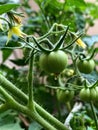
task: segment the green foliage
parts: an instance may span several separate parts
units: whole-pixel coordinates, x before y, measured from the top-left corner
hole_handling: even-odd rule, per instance
[[[93,86],[98,79],[98,71],[97,64],[98,66],[98,61],[95,57],[98,51],[98,47],[96,47],[98,40],[98,34],[91,36],[87,35],[87,32],[90,27],[94,26],[94,20],[98,19],[98,5],[94,3],[86,2],[83,0],[64,0],[64,2],[60,2],[59,0],[35,0],[36,3],[39,9],[37,11],[32,8],[28,0],[21,1],[21,7],[20,4],[13,4],[6,0],[4,1],[0,1],[0,15],[6,14],[8,18],[1,18],[0,22],[3,26],[4,31],[0,30],[0,47],[2,54],[2,60],[0,66],[0,74],[2,74],[10,81],[15,85],[16,85],[20,92],[24,92],[28,97],[28,95],[32,97],[34,93],[34,101],[36,102],[42,107],[49,112],[55,117],[61,121],[59,122],[64,122],[67,117],[74,106],[75,102],[85,102],[83,106],[79,112],[75,112],[70,122],[70,126],[71,126],[73,130],[77,130],[82,127],[82,129],[93,130],[97,129],[96,120],[92,115],[98,116],[98,106],[96,101],[92,100],[95,106],[92,110],[92,107],[88,109],[86,105],[90,106],[86,99],[82,101],[79,94],[85,87],[85,81],[87,81],[87,87],[90,83]],[[25,101],[25,97],[16,96],[18,91],[14,93],[6,89],[8,88],[4,88],[7,93],[17,101],[20,106],[14,108],[15,110],[21,112],[25,114],[24,120],[20,120],[18,114],[11,111],[0,113],[0,129],[5,130],[21,130],[25,129],[32,130],[42,130],[46,129],[39,119],[41,118],[36,118],[36,114],[32,112],[34,110],[30,108],[30,104]],[[8,37],[8,32],[14,25],[19,24],[19,17],[23,17],[23,25],[21,29],[25,34],[20,37],[13,35],[7,45],[6,44]],[[79,72],[79,70],[76,63],[79,58],[84,62],[91,58],[95,60],[95,66],[91,69],[90,73],[84,73],[89,67],[90,63],[86,64],[86,70],[80,62],[80,66],[84,70]],[[45,115],[40,112],[38,108],[36,110],[41,117],[52,126],[57,127],[58,130],[66,130],[65,127],[63,128],[56,126],[60,123],[52,124],[54,123],[52,119],[53,117],[47,117],[50,115]],[[18,58],[13,59],[9,59],[9,57],[13,52],[13,50],[18,48],[23,52],[23,56]],[[50,52],[50,54],[56,51],[55,50],[65,52],[61,57],[59,53],[58,56],[53,56],[53,60],[49,61],[48,56]],[[65,102],[65,96],[61,96],[61,100],[64,100],[59,103],[58,98],[56,94],[57,90],[60,90],[58,95],[60,95],[60,91],[65,91],[67,88],[66,99],[67,102]],[[0,87],[0,105],[6,104],[6,99],[2,92],[1,85]],[[65,64],[63,65],[63,69],[59,70],[61,66],[61,59],[63,64],[67,54],[69,61],[70,61],[65,69]],[[43,61],[43,67],[41,71],[39,60],[44,52],[45,54],[45,59]],[[34,60],[33,67],[28,67],[29,61],[34,56]],[[18,6],[21,11],[25,12],[26,18],[24,18],[23,15],[16,10]],[[14,64],[14,67],[9,66],[5,61],[9,61],[8,60]],[[87,48],[82,48],[83,43],[81,39],[85,42]],[[30,91],[27,87],[31,85],[32,90],[30,95]],[[84,32],[86,34],[81,38],[80,38]],[[28,50],[24,54],[24,49]],[[84,96],[87,96],[87,92],[86,95],[83,91]],[[93,99],[90,94],[90,100]],[[18,107],[22,106],[20,111]],[[68,92],[72,92],[71,96]],[[26,127],[25,121],[28,125]],[[3,19],[5,22],[2,24]],[[10,103],[8,110],[11,106]],[[47,73],[48,70],[51,73]],[[31,75],[32,79],[29,79]],[[0,80],[0,86],[2,83]],[[93,91],[92,93],[93,97],[94,97]],[[32,117],[32,113],[35,114]],[[12,11],[14,9],[16,12]],[[96,82],[96,87],[98,84]],[[2,106],[0,106],[1,111]],[[36,106],[36,103],[33,105]],[[93,111],[94,108],[95,114]],[[69,103],[70,97],[71,99]],[[60,71],[65,70],[62,72]],[[34,120],[30,119],[33,118]]]
[[[3,4],[5,5],[1,5],[0,8],[0,15],[4,13],[6,13],[15,8],[19,6],[18,4]]]
[[[15,113],[11,114],[11,111],[7,111],[7,112],[0,114],[0,129],[5,130],[12,130],[10,129],[14,130],[18,130],[16,129],[21,130],[23,130],[23,127],[22,129],[19,123],[20,123],[19,118],[18,120],[14,119],[16,118],[16,114]]]
[[[30,125],[28,130],[41,130],[42,128],[43,127],[36,122],[32,122]]]
[[[3,55],[2,54],[3,60],[4,63],[12,53],[12,50],[3,49],[2,51]]]

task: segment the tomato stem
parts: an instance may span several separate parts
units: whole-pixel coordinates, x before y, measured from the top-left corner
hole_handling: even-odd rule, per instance
[[[68,100],[65,104],[67,108],[68,112],[72,111],[71,110],[71,105],[69,101]]]
[[[8,111],[8,107],[6,103],[2,104],[0,106],[0,113],[2,113],[6,111],[7,109]]]
[[[29,65],[28,78],[28,91],[29,95],[28,106],[29,108],[34,110],[35,109],[34,104],[35,103],[31,103],[34,101],[33,97],[34,99],[33,94],[33,66],[34,58],[34,54],[30,54],[33,56],[29,59]],[[33,50],[32,53],[34,53]]]
[[[54,50],[57,50],[63,45],[65,37],[66,37],[69,27],[69,25],[66,29],[64,35],[63,33],[63,37],[62,35],[59,40],[56,44]]]
[[[3,87],[4,88],[10,92],[13,96],[20,100],[21,98],[21,102],[24,104],[27,104],[28,100],[28,97],[20,90],[13,84],[2,75],[0,73],[0,80],[1,84]],[[37,111],[40,115],[42,117],[47,120],[47,121],[53,125],[58,129],[56,130],[68,130],[68,128],[66,128],[66,126],[50,114],[39,105],[34,101],[34,104]],[[24,107],[21,105],[23,107],[20,109],[24,110],[22,108]],[[16,107],[17,109],[17,106]],[[30,111],[31,113],[31,110]],[[32,116],[33,118],[33,115]]]
[[[92,51],[91,55],[86,58],[86,60],[89,60],[93,58],[96,52],[98,52],[98,48],[94,48]]]
[[[0,112],[1,112],[10,108],[23,113],[27,115],[38,122],[39,123],[45,128],[48,130],[56,130],[56,128],[55,128],[45,120],[35,111],[31,111],[31,109],[30,109],[26,106],[20,104],[11,96],[5,91],[3,87],[0,86],[0,91],[2,95],[3,95],[7,102],[5,102],[7,103],[1,106],[1,111]]]
[[[98,130],[98,121],[96,113],[94,107],[93,102],[91,100],[90,104],[93,115],[95,121],[96,129],[97,130]]]
[[[32,37],[34,42],[38,47],[41,51],[48,53],[52,51],[53,49],[50,50],[42,47],[37,40],[33,37]]]

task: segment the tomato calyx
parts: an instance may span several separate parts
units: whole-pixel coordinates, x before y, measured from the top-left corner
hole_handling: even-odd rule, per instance
[[[55,50],[61,49],[59,48],[63,45],[64,41],[64,40],[69,29],[69,25],[66,29],[66,30],[63,36],[62,35],[57,43],[56,43],[54,48],[53,51],[57,51]]]

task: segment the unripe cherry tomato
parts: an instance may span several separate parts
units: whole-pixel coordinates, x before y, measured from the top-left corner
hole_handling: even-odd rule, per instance
[[[69,90],[65,90],[57,89],[57,97],[58,101],[63,102],[71,101],[73,99],[74,95],[74,91]]]
[[[82,60],[77,60],[77,66],[80,72],[83,73],[87,74],[91,73],[94,69],[95,65],[95,63],[93,59],[89,59],[91,60],[86,60],[80,61]]]
[[[90,98],[93,102],[96,98],[96,94],[97,95],[95,88],[91,88],[90,91]]]
[[[98,87],[95,87],[96,95],[95,101],[98,101]]]
[[[58,51],[53,51],[49,53],[44,53],[40,56],[39,60],[39,64],[41,68],[42,69],[47,72],[49,73],[53,73],[58,74],[64,70],[67,65],[68,61],[68,58],[65,52],[61,50],[56,50]]]
[[[97,97],[98,90],[98,86],[97,89],[94,87],[92,88],[83,88],[80,92],[80,98],[84,101],[94,101],[98,100],[98,95]]]
[[[82,90],[81,88],[80,94],[80,98],[84,101],[90,101],[90,89],[88,88],[83,88]]]

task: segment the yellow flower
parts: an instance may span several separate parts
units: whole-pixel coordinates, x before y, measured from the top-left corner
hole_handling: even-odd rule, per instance
[[[79,38],[80,39],[77,39],[76,43],[83,48],[86,48],[86,44]]]
[[[6,43],[7,44],[11,38],[13,34],[14,35],[24,38],[23,37],[27,35],[20,30],[21,25],[17,25],[12,27],[9,29],[8,35],[8,39]]]

